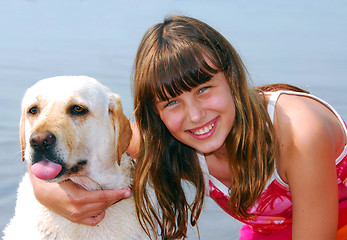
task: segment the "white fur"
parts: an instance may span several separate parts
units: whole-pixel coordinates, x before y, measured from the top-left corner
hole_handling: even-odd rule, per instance
[[[129,141],[131,136],[129,123],[122,112],[119,97],[91,77],[75,76],[64,76],[41,80],[27,91],[22,101],[21,138],[21,144],[24,151],[24,159],[30,164],[33,151],[29,143],[30,134],[37,130],[48,130],[55,134],[56,138],[55,153],[61,158],[68,168],[73,166],[83,159],[88,162],[76,173],[68,173],[49,181],[56,182],[70,179],[89,190],[102,189],[114,189],[123,188],[131,185],[132,178],[132,161],[123,149],[120,156],[115,149],[121,145],[121,141]],[[35,197],[30,182],[29,177],[26,173],[19,186],[15,214],[5,229],[4,240],[28,239],[32,240],[41,239],[108,239],[148,239],[137,220],[135,210],[133,197],[127,198],[108,208],[104,219],[96,226],[88,226],[74,223],[52,212],[38,202]],[[73,104],[82,105],[88,109],[89,113],[82,117],[71,116],[68,110]],[[28,115],[28,109],[34,105],[39,108],[39,113],[35,117]],[[119,166],[116,161],[121,157]],[[123,144],[123,148],[128,144]]]

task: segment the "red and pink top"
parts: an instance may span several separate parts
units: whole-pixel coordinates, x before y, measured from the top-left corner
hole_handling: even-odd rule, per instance
[[[240,221],[249,225],[241,228],[241,235],[240,239],[271,239],[261,237],[262,236],[276,234],[276,238],[280,237],[276,233],[283,232],[290,239],[291,235],[292,213],[292,202],[290,188],[280,177],[275,167],[273,175],[268,181],[265,189],[262,193],[260,197],[256,202],[247,212],[257,217],[248,220],[236,217],[230,212],[228,205],[229,196],[227,187],[218,180],[209,174],[205,158],[202,154],[198,153],[200,164],[204,174],[206,186],[206,195],[210,196],[223,210]],[[347,224],[347,163],[347,144],[342,153],[336,160],[337,181],[339,192],[339,228]],[[329,108],[337,117],[341,123],[347,135],[346,125],[341,117],[329,104],[318,98],[312,95],[308,94],[289,91],[278,91],[271,94],[268,106],[268,112],[273,122],[276,103],[279,96],[283,93],[310,97],[320,102]],[[261,236],[256,238],[257,235]],[[244,236],[242,236],[244,230]]]

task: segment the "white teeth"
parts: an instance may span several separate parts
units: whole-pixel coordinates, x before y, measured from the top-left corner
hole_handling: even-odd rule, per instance
[[[214,124],[209,125],[211,126],[206,126],[203,128],[202,128],[195,132],[192,132],[193,134],[198,135],[206,134],[207,133],[213,128]]]

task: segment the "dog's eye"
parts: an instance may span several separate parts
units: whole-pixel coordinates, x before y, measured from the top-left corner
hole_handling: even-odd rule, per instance
[[[85,107],[77,105],[73,105],[70,109],[70,113],[73,115],[84,115],[88,113],[88,111]]]
[[[34,106],[35,107],[31,107],[28,111],[29,114],[34,115],[38,113],[39,111],[38,107]]]

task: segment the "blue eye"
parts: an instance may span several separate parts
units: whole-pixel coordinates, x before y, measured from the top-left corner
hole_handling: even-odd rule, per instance
[[[173,101],[169,101],[165,106],[166,107],[167,106],[171,106],[179,102],[176,100],[171,100]]]
[[[209,86],[207,86],[202,88],[197,92],[200,93],[201,93],[205,91],[209,88],[211,87]]]

